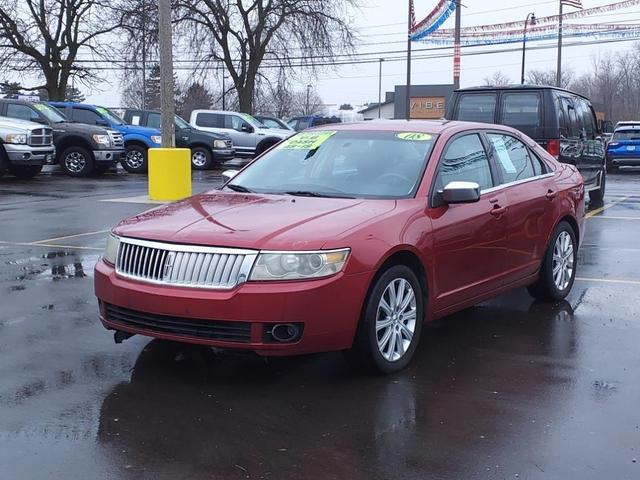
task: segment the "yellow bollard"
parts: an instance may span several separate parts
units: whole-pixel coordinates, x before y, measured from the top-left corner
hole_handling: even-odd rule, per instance
[[[192,187],[191,182],[191,153],[189,149],[179,148],[152,148],[148,150],[148,190],[150,199],[160,201],[171,201],[180,200],[185,198],[191,196]]]

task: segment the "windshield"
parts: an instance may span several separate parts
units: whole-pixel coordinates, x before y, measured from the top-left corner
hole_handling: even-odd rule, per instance
[[[190,128],[191,127],[190,124],[180,117],[181,116],[176,115],[175,118],[175,122],[176,126],[180,129]]]
[[[96,107],[96,111],[105,118],[111,123],[118,125],[123,125],[125,124],[123,120],[118,116],[114,113],[108,109],[103,107]]]
[[[361,198],[406,198],[412,196],[419,185],[430,151],[436,139],[436,135],[410,132],[365,131],[316,131],[300,133],[284,141],[240,173],[226,186],[232,190],[248,192],[310,196]]]
[[[640,140],[640,130],[625,130],[621,131],[616,131],[613,135],[613,140]]]
[[[239,115],[246,121],[255,127],[260,128],[269,128],[259,121],[254,117],[248,114],[244,113],[240,113]]]
[[[54,123],[59,123],[68,121],[66,117],[56,108],[43,103],[35,103],[34,106],[40,113],[50,121]]]

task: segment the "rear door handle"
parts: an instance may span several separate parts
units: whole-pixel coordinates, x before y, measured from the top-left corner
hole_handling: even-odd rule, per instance
[[[550,200],[551,200],[555,199],[558,195],[558,192],[554,191],[549,189],[547,193],[546,194],[546,198]]]
[[[498,217],[502,215],[507,212],[507,207],[500,207],[499,205],[495,205],[493,209],[490,212],[493,216]]]

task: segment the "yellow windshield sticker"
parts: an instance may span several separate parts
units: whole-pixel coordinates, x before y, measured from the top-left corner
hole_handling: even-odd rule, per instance
[[[42,104],[36,104],[38,103],[34,104],[33,103],[34,108],[38,109],[36,110],[42,111],[46,110],[46,106]]]
[[[416,132],[403,132],[396,134],[396,137],[403,140],[416,141],[431,141],[433,138],[433,136],[429,134]]]
[[[108,113],[108,112],[105,108],[101,107],[96,107],[96,111],[104,115],[107,115]]]
[[[291,137],[280,144],[278,148],[282,149],[297,150],[314,150],[318,148],[327,140],[337,132],[335,131],[320,131],[316,132],[303,132]]]

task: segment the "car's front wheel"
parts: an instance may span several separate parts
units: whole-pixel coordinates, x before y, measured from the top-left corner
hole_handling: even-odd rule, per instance
[[[60,161],[60,165],[66,174],[73,177],[83,177],[88,175],[94,170],[94,161],[92,153],[83,147],[73,146],[63,150]]]
[[[565,298],[570,291],[575,280],[577,261],[577,246],[576,235],[573,229],[567,222],[563,221],[555,228],[543,260],[538,281],[532,285],[528,287],[530,294],[537,299],[557,301]]]
[[[145,173],[147,170],[147,149],[139,145],[126,145],[126,151],[125,158],[122,162],[122,165],[125,170],[130,173]]]
[[[213,162],[211,151],[209,149],[202,147],[195,147],[191,149],[192,165],[193,169],[198,170],[205,170],[210,168]]]
[[[419,341],[424,315],[424,302],[421,288],[414,271],[404,265],[396,265],[383,272],[377,279],[367,298],[365,309],[357,330],[353,347],[344,354],[351,363],[360,368],[381,373],[390,373],[398,371],[406,367],[413,357]]]

